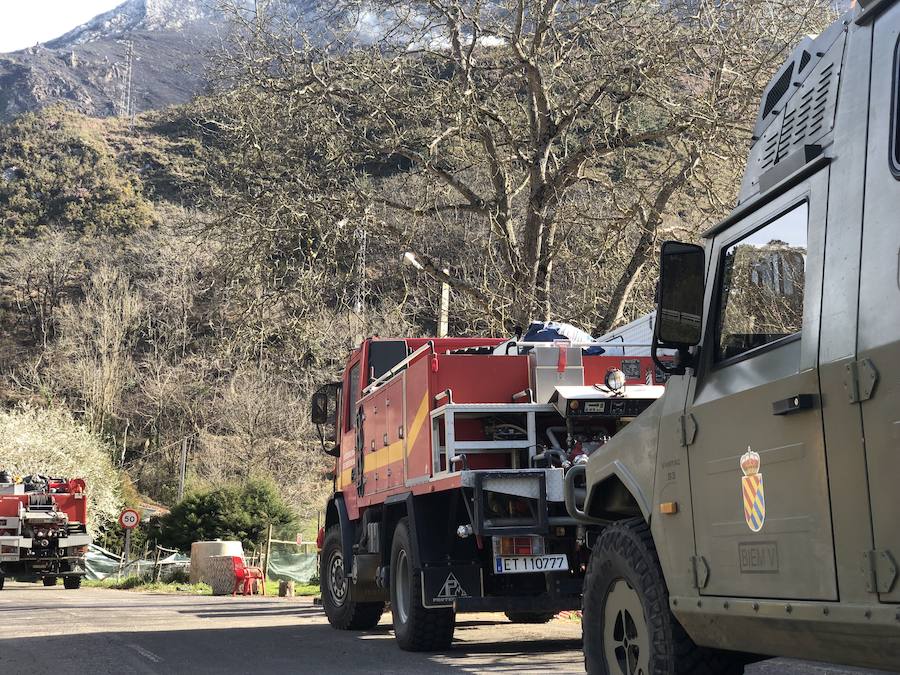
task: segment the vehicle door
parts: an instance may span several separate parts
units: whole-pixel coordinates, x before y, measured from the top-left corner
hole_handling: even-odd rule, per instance
[[[687,450],[692,491],[698,585],[702,594],[747,597],[836,599],[836,580],[817,365],[828,177],[827,168],[714,235],[706,291],[706,326],[697,369],[688,391],[686,414],[695,431]]]
[[[360,350],[349,363],[344,375],[341,401],[342,409],[339,433],[340,437],[341,457],[338,480],[338,489],[343,492],[348,509],[352,514],[356,513],[357,497],[362,494],[357,490],[362,478],[361,471],[361,456],[358,450],[357,427],[358,421],[357,410],[361,392],[362,355]]]
[[[870,106],[862,248],[857,346],[857,385],[862,413],[875,549],[872,553],[881,601],[900,602],[900,581],[890,569],[900,563],[900,506],[897,482],[900,477],[900,220],[900,80],[898,74],[900,51],[900,5],[893,4],[875,19],[873,37]]]

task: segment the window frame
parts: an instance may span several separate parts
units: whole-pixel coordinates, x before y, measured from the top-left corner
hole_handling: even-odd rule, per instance
[[[900,180],[900,121],[898,117],[900,113],[900,76],[900,37],[899,35],[894,51],[892,74],[890,122],[889,126],[890,134],[887,152],[890,171],[896,180]]]
[[[712,331],[712,369],[716,370],[754,357],[793,342],[802,340],[802,325],[799,331],[727,358],[720,358],[720,350],[722,330],[722,299],[724,290],[725,258],[727,250],[736,244],[774,223],[789,213],[805,204],[807,208],[807,247],[809,239],[809,225],[810,201],[808,195],[804,195],[779,210],[773,217],[766,219],[759,225],[724,240],[719,249],[718,261],[711,313],[713,314]],[[804,291],[804,318],[805,314],[806,293]]]
[[[356,418],[355,411],[351,408],[355,408],[360,399],[359,390],[361,383],[362,360],[360,359],[351,365],[347,373],[347,387],[348,393],[346,397],[346,404],[347,408],[346,421],[344,431],[346,433],[351,431],[356,428]],[[357,372],[357,376],[356,389],[353,388],[353,372],[355,368]]]

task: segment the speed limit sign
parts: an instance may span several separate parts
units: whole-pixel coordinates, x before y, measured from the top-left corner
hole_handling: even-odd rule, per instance
[[[141,518],[139,513],[135,509],[127,508],[122,511],[119,517],[119,524],[126,529],[134,529],[140,522]]]

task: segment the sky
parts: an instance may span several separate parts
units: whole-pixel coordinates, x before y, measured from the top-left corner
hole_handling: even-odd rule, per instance
[[[120,4],[121,0],[0,0],[0,53],[18,50],[59,36],[103,12],[107,11]]]

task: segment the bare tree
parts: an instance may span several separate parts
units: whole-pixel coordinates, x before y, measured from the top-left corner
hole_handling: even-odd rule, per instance
[[[722,213],[734,192],[708,173],[742,156],[761,88],[798,37],[822,25],[831,12],[825,0],[759,0],[650,2],[566,0],[433,1],[341,6],[329,17],[338,28],[302,35],[275,16],[247,16],[239,4],[229,6],[240,37],[222,56],[219,77],[233,87],[229,109],[205,120],[230,134],[257,168],[272,162],[298,160],[289,180],[305,190],[289,203],[312,204],[324,213],[353,213],[358,227],[390,234],[400,247],[414,250],[427,273],[448,282],[509,324],[552,314],[553,275],[571,201],[580,184],[595,183],[604,189],[591,209],[605,218],[605,227],[626,230],[634,252],[620,261],[609,291],[595,309],[597,330],[619,324],[633,287],[652,254],[661,230],[674,228],[673,200],[691,189],[694,213]],[[445,262],[429,254],[421,233],[463,219],[482,223],[483,250],[466,252],[486,257],[497,271],[488,284],[461,273],[444,273]],[[277,189],[268,185],[261,197],[269,200]],[[374,30],[361,36],[363,22]],[[329,173],[328,185],[316,171]],[[288,136],[297,140],[278,147]]]
[[[86,289],[83,302],[64,305],[60,310],[60,339],[57,344],[58,374],[60,380],[82,404],[85,417],[91,430],[102,431],[110,416],[114,415],[132,375],[133,367],[132,349],[136,326],[140,316],[141,301],[126,277],[119,270],[104,266],[94,272]]]
[[[45,349],[56,332],[56,314],[66,295],[77,289],[84,271],[79,244],[72,235],[60,230],[50,230],[31,240],[11,245],[0,262],[0,276],[20,313],[29,318],[29,328],[33,339]]]

